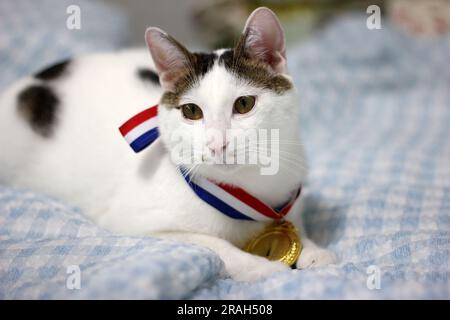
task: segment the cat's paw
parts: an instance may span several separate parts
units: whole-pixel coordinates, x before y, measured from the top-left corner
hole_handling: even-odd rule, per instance
[[[281,262],[273,261],[269,261],[265,258],[255,257],[253,261],[240,264],[235,264],[227,269],[228,274],[235,280],[245,282],[251,282],[263,279],[268,277],[276,273],[280,272],[289,271],[290,267],[285,264]]]
[[[302,251],[298,260],[296,264],[297,269],[303,269],[322,266],[335,263],[337,259],[334,253],[328,250],[322,248],[314,247],[305,247]]]

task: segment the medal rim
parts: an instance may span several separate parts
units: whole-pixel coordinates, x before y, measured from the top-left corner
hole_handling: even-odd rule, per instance
[[[298,235],[297,230],[291,222],[287,221],[280,222],[276,222],[275,225],[268,226],[264,231],[250,240],[244,248],[246,252],[260,256],[253,251],[258,242],[267,236],[276,233],[280,232],[287,236],[290,243],[289,247],[280,259],[269,259],[268,257],[262,256],[271,261],[279,261],[287,264],[291,266],[296,262],[301,252],[302,248],[302,244]]]

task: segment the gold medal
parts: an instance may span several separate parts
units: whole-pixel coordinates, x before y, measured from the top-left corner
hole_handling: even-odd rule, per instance
[[[244,249],[247,252],[256,255],[264,257],[272,261],[280,261],[291,266],[296,262],[302,249],[302,245],[295,227],[292,223],[285,221],[277,222],[267,228],[264,232],[257,236],[248,243]]]

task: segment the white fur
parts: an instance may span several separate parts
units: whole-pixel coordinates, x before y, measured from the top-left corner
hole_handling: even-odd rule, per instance
[[[170,133],[177,128],[191,134],[201,134],[207,126],[281,128],[280,140],[294,142],[280,145],[281,150],[290,155],[290,161],[281,160],[279,173],[272,176],[261,176],[256,166],[236,166],[231,170],[224,170],[219,166],[200,166],[198,173],[210,178],[240,186],[269,204],[276,205],[286,201],[297,184],[305,181],[305,162],[298,129],[298,107],[295,89],[280,96],[270,91],[256,88],[231,76],[223,67],[216,64],[200,83],[183,96],[183,102],[194,102],[202,106],[205,119],[195,124],[184,121],[179,110],[160,107],[159,121],[162,138],[141,153],[135,154],[123,140],[117,129],[125,121],[145,108],[158,103],[162,90],[157,86],[143,82],[135,74],[138,67],[155,67],[145,50],[131,50],[114,53],[98,54],[76,58],[70,65],[66,75],[50,84],[61,100],[56,129],[52,138],[43,138],[35,133],[17,112],[16,100],[18,92],[30,84],[40,82],[32,77],[22,80],[10,87],[0,98],[0,183],[29,188],[56,196],[80,207],[88,217],[103,227],[121,234],[138,236],[153,235],[199,244],[211,248],[224,260],[228,274],[239,280],[254,280],[277,271],[290,270],[284,265],[248,254],[238,249],[266,226],[261,222],[235,220],[227,217],[198,198],[188,186],[172,161],[168,151],[171,147]],[[288,217],[300,230],[307,256],[303,255],[299,261],[299,267],[308,267],[321,261],[332,262],[333,258],[329,252],[318,248],[306,238],[300,222],[301,200],[297,202]],[[233,117],[231,110],[235,97],[246,94],[257,95],[257,104],[249,117]]]

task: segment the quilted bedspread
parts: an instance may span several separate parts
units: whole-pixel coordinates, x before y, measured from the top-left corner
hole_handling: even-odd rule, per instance
[[[201,247],[151,238],[132,238],[115,235],[99,228],[86,219],[78,209],[47,196],[29,191],[13,189],[4,185],[0,187],[0,299],[41,298],[45,299],[116,298],[260,299],[409,298],[450,299],[450,63],[450,38],[427,40],[413,38],[397,30],[386,22],[381,30],[367,30],[364,16],[349,16],[337,20],[306,42],[290,49],[288,54],[290,71],[298,87],[302,111],[301,126],[310,168],[309,182],[304,188],[305,210],[304,217],[308,233],[317,243],[334,251],[339,258],[338,264],[312,269],[287,271],[253,283],[241,283],[221,276],[223,264],[216,254]],[[79,270],[80,289],[73,289],[70,277]]]

